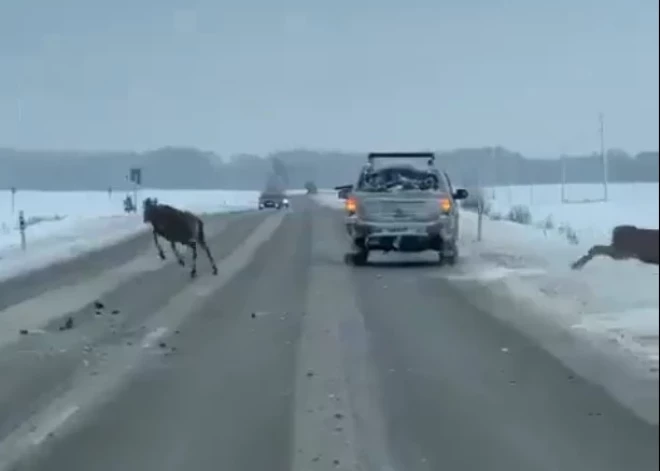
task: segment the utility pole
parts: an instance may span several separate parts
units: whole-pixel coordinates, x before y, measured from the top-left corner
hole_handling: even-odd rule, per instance
[[[534,188],[535,182],[534,173],[532,170],[532,166],[528,163],[526,163],[527,171],[527,178],[529,186],[530,205],[533,206],[534,204]]]
[[[605,150],[604,133],[604,116],[602,112],[599,115],[599,125],[600,147],[601,158],[603,167],[603,178],[604,200],[608,202],[608,158]]]
[[[15,198],[17,190],[15,186],[14,188],[13,185],[10,190],[11,194],[11,213],[14,214],[15,210]]]
[[[133,183],[133,191],[134,197],[133,195],[135,211],[137,211],[138,206],[138,190],[143,183],[142,174],[142,167],[132,167],[129,171],[128,180]]]
[[[481,169],[479,166],[476,171],[477,177],[477,216],[478,216],[477,223],[477,241],[482,241],[483,209],[484,200],[486,197],[485,193],[483,189],[483,182]]]
[[[562,204],[566,203],[565,187],[566,183],[566,168],[565,155],[563,152],[560,158],[561,178],[561,202]]]
[[[498,181],[499,179],[497,165],[496,147],[491,147],[490,157],[493,172],[491,185],[492,191],[492,199],[495,200],[496,198],[496,188],[498,185]]]

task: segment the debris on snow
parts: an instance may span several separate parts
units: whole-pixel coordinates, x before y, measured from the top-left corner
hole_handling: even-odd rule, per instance
[[[64,324],[65,325],[60,326],[59,329],[60,331],[71,330],[74,326],[74,322],[72,317],[68,317],[68,318]]]

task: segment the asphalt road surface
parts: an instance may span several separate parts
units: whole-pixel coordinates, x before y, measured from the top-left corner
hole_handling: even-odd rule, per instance
[[[113,248],[0,285],[0,470],[77,471],[304,471],[327,470],[418,471],[551,471],[658,470],[658,427],[636,417],[597,386],[567,368],[522,333],[474,306],[481,292],[456,291],[434,265],[381,263],[365,267],[347,267],[342,260],[347,247],[338,214],[302,197],[293,200],[292,210],[214,216],[209,222],[210,242],[221,272],[214,278],[202,253],[199,259],[199,277],[194,281],[170,257],[162,263],[146,234]],[[45,330],[33,329],[43,319],[52,319]],[[24,323],[28,334],[17,333]]]

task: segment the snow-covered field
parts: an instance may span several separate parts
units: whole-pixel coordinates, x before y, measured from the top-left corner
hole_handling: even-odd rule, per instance
[[[54,192],[22,191],[16,192],[13,209],[11,193],[3,190],[0,194],[0,280],[42,267],[98,248],[131,236],[147,229],[139,214],[126,215],[123,210],[123,203],[126,193],[116,192],[110,195],[106,192]],[[154,197],[163,203],[168,203],[200,213],[230,211],[253,208],[257,206],[258,192],[246,191],[224,191],[220,190],[198,191],[157,190],[144,189],[139,194],[139,198]],[[25,252],[21,250],[21,238],[18,229],[18,212],[22,210],[27,224],[26,235],[26,244],[28,248]]]
[[[490,216],[494,218],[505,218],[513,206],[522,205],[530,208],[532,217],[532,225],[554,232],[567,228],[571,228],[579,241],[601,240],[608,238],[612,227],[623,222],[644,227],[658,227],[659,215],[658,208],[658,183],[641,183],[637,184],[608,184],[608,201],[588,203],[581,201],[602,199],[604,194],[603,185],[583,184],[567,184],[564,189],[564,199],[570,203],[562,203],[562,192],[561,185],[547,185],[485,188],[483,192],[490,210]]]
[[[578,336],[618,347],[656,375],[658,366],[659,267],[646,265],[633,260],[617,261],[601,258],[593,260],[579,272],[571,270],[569,265],[596,243],[609,244],[610,230],[617,224],[632,224],[652,228],[658,228],[658,184],[614,184],[609,187],[608,202],[562,204],[560,185],[484,189],[484,193],[489,202],[495,219],[483,218],[482,241],[477,241],[477,214],[463,209],[461,217],[461,263],[447,277],[481,283],[501,295],[505,292],[526,307],[515,315],[542,316]],[[602,199],[602,185],[572,185],[565,188],[566,198],[573,200]],[[531,215],[530,224],[520,224],[506,220],[506,216],[515,205],[527,206]],[[342,207],[343,202],[337,199],[336,191],[324,190],[316,198],[320,203],[333,207]]]

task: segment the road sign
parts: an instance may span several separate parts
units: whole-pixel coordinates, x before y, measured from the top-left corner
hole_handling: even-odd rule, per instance
[[[137,185],[141,185],[142,183],[142,175],[141,168],[131,168],[129,177],[130,181],[131,181]]]

